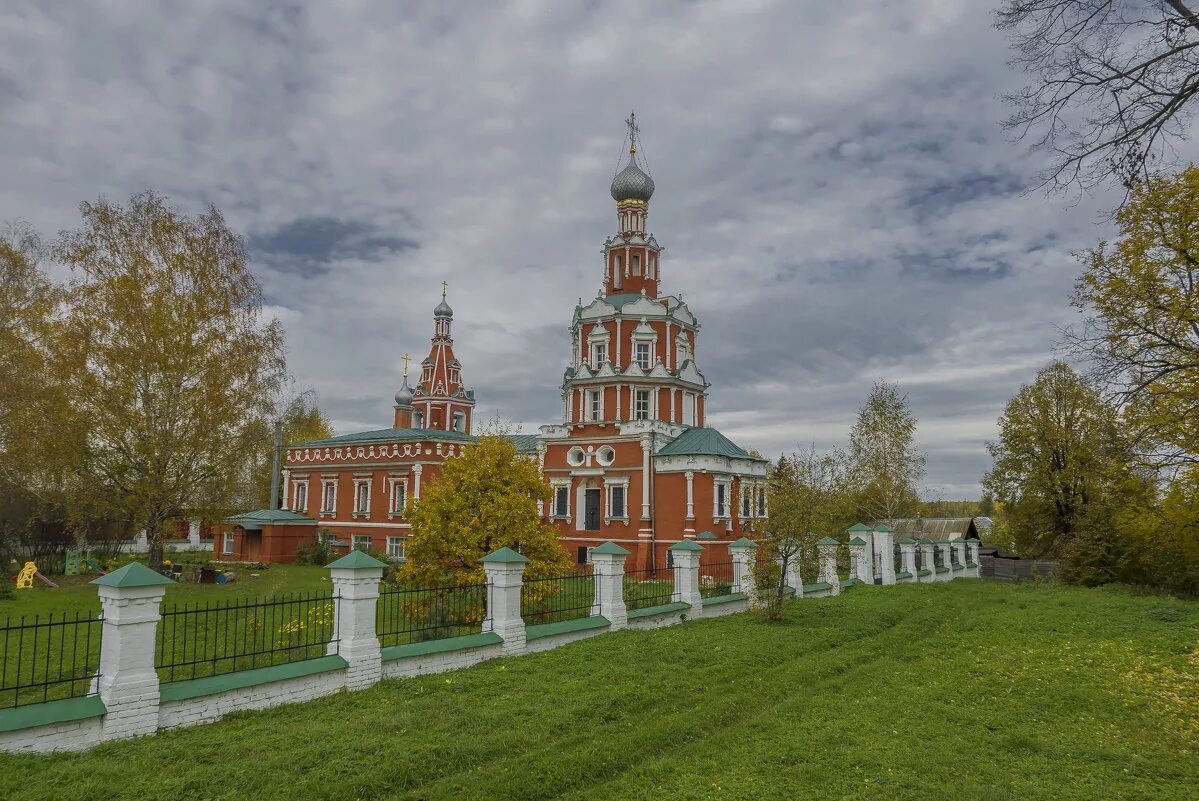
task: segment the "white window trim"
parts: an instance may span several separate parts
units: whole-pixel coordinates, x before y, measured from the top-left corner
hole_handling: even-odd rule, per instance
[[[351,534],[351,550],[369,550],[373,542],[373,538],[368,534]],[[366,538],[367,543],[366,548],[359,548],[359,541]]]
[[[401,496],[406,503],[407,497],[407,478],[396,478],[389,478],[389,495],[388,502],[389,516],[402,516],[405,503],[401,503],[397,509],[397,496]]]
[[[551,481],[551,487],[553,494],[551,501],[551,519],[561,519],[571,521],[570,484],[569,480]],[[565,514],[561,514],[557,504],[559,490],[566,490],[566,505]]]
[[[642,370],[647,371],[652,370],[654,366],[654,342],[645,337],[634,340],[633,360]],[[647,363],[642,363],[639,357],[640,349],[644,345],[648,352],[648,358]]]
[[[321,506],[320,513],[323,516],[336,516],[337,494],[337,483],[336,479],[323,479],[322,484]]]
[[[371,479],[354,479],[355,490],[354,495],[354,504],[352,517],[369,517],[370,513],[371,495]]]
[[[222,555],[232,555],[234,551],[234,534],[231,532],[226,532],[223,534],[222,549]]]
[[[728,478],[716,478],[713,482],[713,520],[727,520],[731,519],[730,511],[730,500],[731,480]],[[725,507],[724,514],[720,513],[719,504],[719,486],[724,488]]]
[[[386,552],[388,557],[393,560],[402,562],[406,560],[406,550],[408,537],[401,536],[389,535],[386,539]],[[398,544],[402,553],[398,555],[393,553],[393,545]]]
[[[308,492],[309,484],[308,479],[293,480],[293,511],[302,512],[306,512],[308,503]]]
[[[592,388],[586,390],[587,418],[586,422],[603,422],[605,419],[605,411],[604,409],[605,393],[602,387]]]
[[[650,420],[655,419],[655,399],[656,393],[652,387],[639,387],[635,386],[633,389],[632,400],[632,420]],[[645,417],[639,417],[637,407],[638,397],[641,392],[646,392],[648,396],[647,408]]]
[[[605,489],[604,503],[605,523],[613,520],[627,522],[629,518],[629,499],[628,486],[629,480],[626,476],[622,478],[604,478]],[[623,515],[619,516],[613,515],[613,507],[612,492],[615,487],[620,487],[623,491]]]

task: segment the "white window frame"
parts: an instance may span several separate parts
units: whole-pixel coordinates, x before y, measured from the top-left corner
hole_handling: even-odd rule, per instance
[[[605,483],[605,515],[607,520],[627,521],[629,512],[628,478],[618,479],[606,478]],[[623,513],[619,516],[614,513],[613,494],[616,489],[621,489],[623,501]]]
[[[296,480],[294,484],[293,499],[293,511],[302,512],[306,512],[308,500],[308,479]]]
[[[337,483],[336,479],[324,479],[322,482],[322,493],[321,514],[336,514],[337,494]]]
[[[232,555],[234,552],[234,536],[233,532],[226,532],[223,534],[222,547],[222,555]]]
[[[604,418],[604,390],[601,388],[587,390],[587,404],[588,422],[601,422]]]
[[[386,539],[386,543],[387,555],[389,559],[402,562],[406,560],[406,548],[408,537],[389,535]]]
[[[355,479],[354,507],[353,516],[369,516],[370,512],[371,494],[371,481],[368,477],[367,479]]]
[[[743,483],[740,488],[741,501],[740,505],[741,515],[742,519],[751,519],[753,516],[753,499],[752,486],[747,487]]]
[[[696,419],[697,415],[696,394],[691,392],[683,392],[683,399],[682,424],[690,426],[697,425]]]
[[[634,341],[634,360],[643,371],[650,371],[653,367],[653,342],[645,339]],[[642,361],[641,356],[643,347],[645,349],[646,359]]]
[[[373,541],[371,535],[367,534],[351,534],[351,551],[356,550],[366,551],[370,549]],[[361,542],[365,539],[366,543],[365,547],[360,547]]]
[[[394,515],[400,515],[403,513],[407,498],[407,482],[406,478],[391,478],[389,481],[389,514]]]
[[[713,483],[713,520],[724,520],[730,518],[729,499],[730,501],[730,480],[726,478],[722,479],[715,479]],[[724,507],[722,511],[720,502],[721,490],[723,489],[724,503]]]
[[[653,413],[653,390],[649,388],[635,388],[633,396],[633,420],[648,420],[652,419]],[[642,393],[645,393],[646,401],[644,415],[639,407]]]
[[[607,339],[603,341],[595,342],[591,343],[591,362],[594,369],[598,369],[605,361],[608,361],[607,350]]]
[[[760,518],[764,518],[768,517],[767,497],[766,487],[760,485],[757,489],[757,516]]]
[[[570,483],[565,481],[552,484],[553,496],[551,503],[551,517],[555,519],[570,519]],[[563,509],[559,504],[559,500],[563,491],[565,494],[565,508]]]

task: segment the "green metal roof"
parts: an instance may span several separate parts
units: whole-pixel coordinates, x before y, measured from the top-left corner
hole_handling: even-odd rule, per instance
[[[729,547],[751,547],[755,548],[759,547],[757,543],[744,536],[733,542],[729,543]]]
[[[685,431],[658,451],[656,455],[711,455],[759,461],[767,461],[758,457],[754,457],[726,437],[716,429],[707,427],[700,428],[692,427]]]
[[[702,547],[693,541],[684,539],[672,546],[669,550],[674,551],[703,551]]]
[[[366,553],[360,550],[355,549],[348,554],[327,565],[327,569],[334,569],[387,568],[386,564],[370,556]]]
[[[852,532],[867,532],[873,530],[869,527],[861,523],[856,523],[846,530]]]
[[[287,524],[315,524],[316,520],[301,514],[281,509],[263,509],[235,515],[225,518],[226,522],[231,522],[247,530],[260,530],[262,525]]]
[[[697,534],[697,539],[708,540],[712,540],[716,539],[716,535],[710,531],[704,531]]]
[[[816,545],[837,545],[841,544],[835,539],[830,537],[826,537],[817,541]]]
[[[880,523],[874,527],[874,531],[879,532],[890,533],[894,533],[895,529],[891,527],[884,523]]]
[[[607,541],[591,549],[591,554],[606,554],[624,556],[628,556],[631,552],[611,541]]]
[[[432,441],[475,442],[477,437],[459,432],[425,428],[388,428],[336,436],[332,438],[293,444],[286,447],[292,448],[299,447],[332,446],[350,444],[365,444],[378,442],[427,440]]]
[[[480,558],[479,562],[488,563],[525,563],[530,562],[528,558],[506,546]]]
[[[859,537],[856,536],[850,539],[848,544],[854,546],[862,546],[866,545],[866,541]]]
[[[517,452],[521,454],[536,454],[539,440],[539,435],[535,434],[514,434],[504,437],[512,442]]]

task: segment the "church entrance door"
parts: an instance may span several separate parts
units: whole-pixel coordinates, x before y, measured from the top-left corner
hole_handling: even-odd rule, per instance
[[[600,489],[596,488],[589,488],[585,490],[585,505],[584,526],[585,530],[596,531],[600,530]]]

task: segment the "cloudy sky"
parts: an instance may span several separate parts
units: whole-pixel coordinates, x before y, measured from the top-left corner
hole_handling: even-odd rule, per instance
[[[486,415],[521,422],[526,432],[558,419],[572,305],[600,288],[600,245],[616,226],[609,191],[630,109],[636,109],[656,189],[649,226],[664,246],[664,289],[681,293],[700,318],[699,365],[712,383],[709,422],[742,444],[772,455],[811,442],[823,447],[843,441],[862,396],[878,376],[901,383],[920,421],[919,442],[929,455],[928,493],[947,498],[975,496],[989,462],[984,445],[1007,398],[1051,358],[1058,327],[1074,320],[1068,301],[1076,266],[1071,254],[1108,233],[1098,213],[1112,202],[1100,196],[1073,203],[1023,191],[1040,164],[999,130],[1000,93],[1020,84],[984,2],[897,0],[883,3],[771,2],[318,3],[15,3],[0,10],[0,220],[25,219],[46,234],[77,223],[79,201],[155,189],[189,212],[212,202],[245,237],[271,309],[287,326],[290,368],[301,385],[314,388],[340,433],[389,426],[403,352],[425,353],[442,279],[449,282],[458,357]]]

